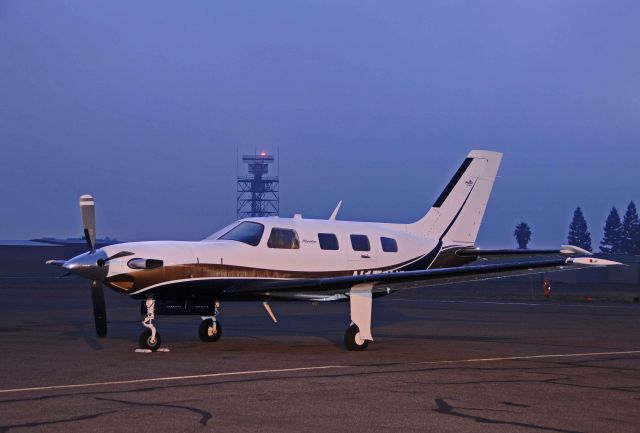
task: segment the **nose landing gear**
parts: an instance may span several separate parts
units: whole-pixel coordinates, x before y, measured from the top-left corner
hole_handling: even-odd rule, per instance
[[[160,335],[153,324],[153,321],[155,317],[155,300],[150,298],[146,300],[145,304],[147,311],[146,316],[142,323],[147,329],[140,335],[139,340],[140,348],[155,351],[160,347],[161,343]]]

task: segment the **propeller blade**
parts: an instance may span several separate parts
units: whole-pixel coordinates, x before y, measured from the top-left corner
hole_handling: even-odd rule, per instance
[[[106,306],[103,288],[101,282],[94,280],[92,283],[92,301],[96,332],[99,337],[105,337],[107,333],[107,329]]]
[[[79,202],[80,206],[85,239],[91,252],[95,251],[96,239],[95,211],[94,198],[90,195],[82,195]]]
[[[105,259],[105,262],[108,261],[119,258],[129,256],[134,255],[134,253],[129,251],[121,251]]]
[[[134,253],[133,252],[125,251],[121,251],[111,256],[104,259],[99,259],[97,262],[98,265],[102,267],[110,261],[119,258],[134,255]]]

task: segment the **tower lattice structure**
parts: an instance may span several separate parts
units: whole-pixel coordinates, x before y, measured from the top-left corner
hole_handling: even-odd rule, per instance
[[[237,218],[240,219],[251,217],[279,216],[279,177],[276,175],[269,176],[269,166],[274,164],[275,157],[264,152],[259,154],[253,155],[242,155],[242,162],[247,165],[246,174],[238,175],[237,180]]]

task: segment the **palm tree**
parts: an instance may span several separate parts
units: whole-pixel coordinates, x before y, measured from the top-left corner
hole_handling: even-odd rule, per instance
[[[531,237],[532,232],[530,226],[524,222],[520,222],[515,228],[514,235],[518,244],[518,249],[526,249]]]

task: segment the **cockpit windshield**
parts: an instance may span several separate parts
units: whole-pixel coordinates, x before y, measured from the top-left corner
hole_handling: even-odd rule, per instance
[[[224,234],[225,234],[238,225],[239,225],[239,221],[236,221],[232,223],[227,225],[222,228],[211,234],[206,238],[203,240],[210,241],[216,240],[218,239]]]
[[[255,222],[245,221],[230,230],[218,238],[221,240],[232,240],[242,242],[253,246],[257,246],[261,240],[264,229],[264,225]]]

